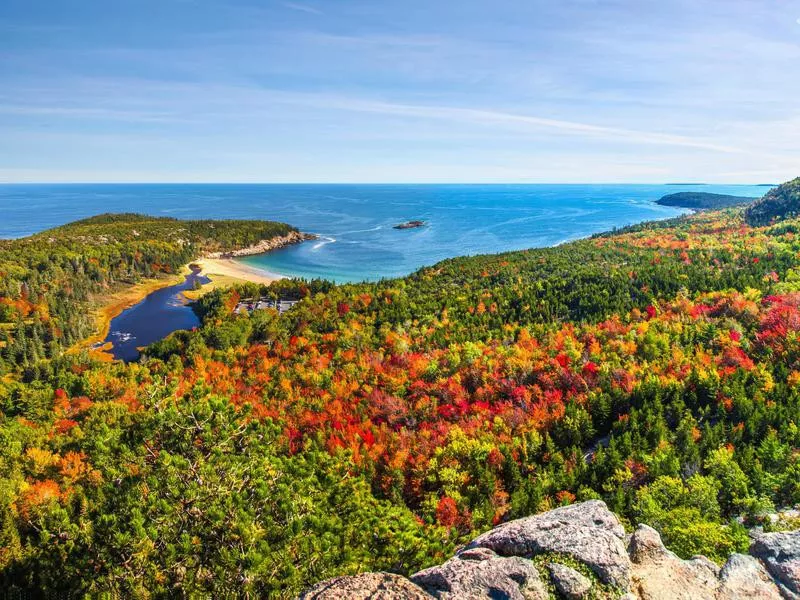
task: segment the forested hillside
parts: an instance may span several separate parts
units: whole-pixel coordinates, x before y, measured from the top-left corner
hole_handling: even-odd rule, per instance
[[[260,221],[180,221],[169,218],[156,218],[134,214],[97,216],[17,240],[0,240],[0,376],[18,368],[33,368],[40,360],[58,357],[64,350],[92,333],[95,326],[88,309],[93,298],[146,278],[177,272],[189,261],[203,253],[244,247],[295,230],[286,224]],[[28,378],[35,378],[38,373],[30,372]]]
[[[797,178],[770,191],[761,199],[748,208],[746,212],[746,221],[753,226],[762,226],[782,219],[793,218],[800,216],[800,178]]]
[[[755,200],[755,198],[703,192],[679,192],[664,196],[657,201],[657,204],[668,206],[674,206],[695,209],[706,210],[721,209],[751,203]]]
[[[39,364],[37,381],[26,381],[14,370],[0,387],[0,587],[54,591],[111,592],[126,596],[232,592],[288,598],[321,579],[373,569],[409,574],[444,560],[457,544],[504,521],[584,499],[601,498],[625,520],[647,522],[659,530],[668,546],[685,558],[700,552],[718,561],[749,544],[745,526],[761,521],[765,512],[800,503],[800,221],[789,219],[759,228],[748,225],[740,208],[635,227],[554,248],[448,260],[401,279],[355,285],[292,281],[211,292],[198,303],[203,327],[175,334],[149,348],[140,364],[97,364],[85,355],[27,357]],[[237,299],[254,294],[294,295],[303,301],[282,316],[271,310],[232,315]],[[48,246],[55,229],[29,242],[87,266],[102,244],[71,248],[72,240]],[[96,241],[122,225],[106,217],[76,225]],[[3,272],[29,272],[37,263],[3,254]],[[75,293],[63,303],[75,311],[84,297]]]

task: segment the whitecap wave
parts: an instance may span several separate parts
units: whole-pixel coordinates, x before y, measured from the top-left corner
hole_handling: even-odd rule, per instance
[[[379,225],[377,226],[372,228],[360,230],[356,230],[344,232],[341,232],[337,235],[347,235],[359,233],[363,233],[377,231],[383,229],[384,225]]]
[[[333,243],[337,241],[335,238],[328,236],[321,236],[319,240],[312,246],[311,251],[317,251],[327,244]]]

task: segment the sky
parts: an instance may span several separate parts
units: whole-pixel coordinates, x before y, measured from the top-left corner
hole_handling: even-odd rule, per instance
[[[800,0],[0,0],[0,182],[651,182],[774,183],[800,175]]]

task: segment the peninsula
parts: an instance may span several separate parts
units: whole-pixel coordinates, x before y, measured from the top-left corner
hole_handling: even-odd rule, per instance
[[[260,220],[183,220],[132,213],[100,215],[66,224],[25,238],[0,241],[0,368],[1,375],[3,363],[17,364],[49,358],[67,350],[78,350],[95,346],[108,336],[111,321],[123,312],[159,290],[180,284],[192,271],[189,265],[196,263],[212,280],[211,290],[219,284],[268,283],[276,279],[225,257],[261,253],[308,239],[308,235],[287,224]],[[26,339],[47,341],[27,344]]]
[[[687,208],[699,210],[712,210],[747,204],[753,202],[757,198],[700,192],[679,192],[664,196],[655,203],[663,206],[667,206]]]

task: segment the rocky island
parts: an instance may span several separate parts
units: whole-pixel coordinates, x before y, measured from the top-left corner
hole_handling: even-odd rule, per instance
[[[417,228],[422,227],[426,224],[425,221],[419,220],[408,221],[396,225],[392,227],[399,230]]]

